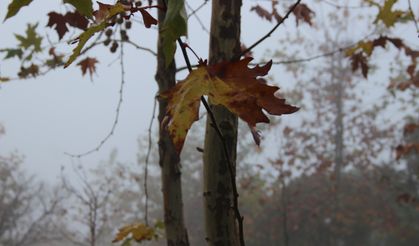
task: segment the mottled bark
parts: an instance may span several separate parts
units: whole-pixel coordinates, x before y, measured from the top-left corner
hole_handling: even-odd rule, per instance
[[[237,229],[233,207],[233,194],[226,156],[224,152],[223,145],[212,124],[211,120],[208,117],[207,121],[204,152],[204,200],[205,218],[207,241],[209,245],[226,245],[230,246],[239,244]],[[225,1],[221,0],[214,0],[212,3],[212,10],[210,40],[210,52],[209,63],[212,64],[226,60],[230,60],[240,54],[240,12],[242,1],[240,0]],[[222,106],[211,105],[210,101],[210,106],[219,127],[227,144],[229,155],[235,171],[236,150],[237,144],[237,126],[238,122],[237,117]]]
[[[172,246],[177,245],[184,246],[189,245],[187,231],[184,223],[181,178],[180,161],[177,153],[168,133],[164,128],[160,128],[158,146],[159,144],[159,154],[160,158],[159,162],[161,169],[162,187],[164,206],[164,217],[167,245]],[[163,92],[174,86],[176,82],[175,76],[176,72],[176,68],[174,60],[167,68],[162,46],[162,38],[159,34],[158,41],[158,48],[156,80],[159,88],[159,92]],[[159,98],[159,123],[161,124],[165,114],[167,106],[167,100]],[[165,12],[159,10],[158,17],[160,23],[164,21]],[[159,0],[159,5],[163,5],[163,1]]]

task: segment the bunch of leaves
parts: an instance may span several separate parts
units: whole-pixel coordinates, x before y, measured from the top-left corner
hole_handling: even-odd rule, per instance
[[[270,22],[272,22],[272,20],[276,20],[278,22],[282,20],[282,18],[280,14],[279,14],[277,10],[276,5],[278,5],[278,1],[277,0],[273,0],[271,3],[271,11],[269,11],[263,7],[258,4],[254,6],[249,10],[251,11],[255,11],[258,16],[269,21]]]
[[[156,240],[161,236],[161,231],[164,227],[163,222],[157,221],[154,226],[151,227],[145,224],[141,223],[136,223],[124,226],[120,228],[112,243],[122,242],[121,246],[131,246],[133,241],[137,243],[141,243],[145,241]]]
[[[277,9],[278,1],[276,0],[272,0],[271,3],[271,10],[269,11],[265,8],[258,4],[252,7],[250,10],[255,12],[257,15],[263,19],[265,19],[271,23],[274,19],[278,22],[282,21],[282,18]],[[292,14],[295,16],[296,20],[296,24],[298,25],[300,21],[301,21],[310,25],[310,27],[313,23],[312,20],[314,15],[314,11],[311,10],[306,4],[302,3],[300,3],[293,9]]]
[[[299,109],[287,104],[284,99],[277,98],[275,95],[279,88],[275,86],[269,86],[264,79],[257,77],[266,75],[271,67],[272,61],[263,66],[257,66],[249,69],[248,65],[252,58],[248,57],[236,62],[222,62],[212,65],[208,65],[201,60],[199,67],[191,72],[185,80],[181,81],[174,87],[168,91],[161,94],[160,96],[169,100],[167,112],[163,124],[167,129],[179,154],[184,144],[187,133],[194,121],[198,120],[200,101],[202,96],[207,95],[210,102],[216,105],[222,105],[253,127],[258,123],[269,123],[269,120],[262,110],[264,110],[273,115],[291,114]]]
[[[375,23],[381,22],[388,28],[393,26],[398,22],[405,22],[412,19],[413,17],[410,11],[397,10],[393,10],[394,4],[398,2],[398,0],[385,0],[383,4],[384,5],[381,5],[375,1],[373,0],[363,0],[373,6],[377,7],[378,9],[378,13],[374,22]]]
[[[16,47],[8,48],[1,49],[0,51],[5,53],[4,59],[17,59],[20,61],[21,65],[19,72],[17,74],[18,77],[24,79],[30,77],[35,77],[51,69],[53,69],[63,65],[64,55],[60,54],[56,52],[54,47],[51,47],[48,51],[46,59],[42,53],[46,48],[42,46],[43,39],[37,31],[38,24],[28,24],[26,29],[25,34],[14,34],[17,41]],[[0,81],[4,82],[11,80],[9,77],[2,77]]]
[[[419,85],[416,76],[417,59],[419,56],[419,51],[413,49],[408,46],[399,38],[394,38],[386,36],[378,36],[380,37],[370,40],[364,40],[360,41],[353,47],[349,48],[345,51],[345,55],[351,59],[352,65],[352,70],[356,71],[361,68],[362,75],[366,78],[368,77],[368,73],[369,67],[368,62],[368,58],[370,58],[377,47],[386,48],[387,43],[391,43],[396,48],[399,50],[404,50],[406,56],[410,58],[411,64],[407,67],[406,71],[409,75],[411,84],[418,86]]]
[[[64,0],[64,3],[68,3],[72,5],[79,13],[87,17],[91,17],[93,12],[93,7],[92,9],[93,4],[92,0]],[[8,6],[8,10],[5,19],[6,20],[16,15],[23,7],[27,6],[33,2],[33,0],[12,0],[12,1]]]
[[[68,12],[64,15],[53,11],[49,13],[48,14],[49,18],[47,26],[55,29],[58,34],[60,41],[63,37],[69,30],[67,26],[69,25],[70,26],[85,30],[87,29],[89,23],[87,18],[76,11],[72,12]]]
[[[99,2],[99,9],[94,11],[92,14],[94,16],[95,22],[80,35],[76,40],[78,43],[69,59],[65,64],[64,67],[68,67],[71,63],[75,61],[80,54],[83,48],[93,35],[104,30],[110,26],[115,25],[118,14],[120,20],[129,19],[134,13],[139,12],[143,16],[144,24],[147,28],[157,24],[157,20],[148,13],[146,9],[158,6],[152,6],[138,7],[132,4],[130,5],[125,5],[119,2],[114,5],[106,4]]]

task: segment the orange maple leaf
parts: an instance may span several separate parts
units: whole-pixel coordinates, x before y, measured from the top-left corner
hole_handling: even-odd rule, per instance
[[[167,98],[169,102],[165,118],[162,125],[167,128],[178,153],[180,153],[184,143],[187,133],[194,121],[198,120],[200,101],[201,96],[207,95],[211,103],[224,106],[245,121],[252,127],[261,122],[269,123],[269,119],[262,110],[262,109],[273,115],[289,114],[298,111],[296,107],[286,104],[285,100],[275,96],[275,92],[278,91],[279,87],[267,85],[265,80],[257,77],[266,75],[271,67],[272,61],[263,66],[257,66],[249,69],[248,64],[253,58],[248,57],[236,62],[223,62],[209,66],[202,64],[190,73],[185,80],[181,81],[174,87],[170,90],[161,94],[161,97]]]

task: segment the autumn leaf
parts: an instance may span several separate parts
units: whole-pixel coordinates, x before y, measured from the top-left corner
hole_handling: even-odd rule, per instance
[[[386,48],[387,43],[391,43],[393,46],[399,50],[404,50],[405,54],[411,59],[411,64],[407,66],[406,71],[410,76],[410,80],[405,83],[401,83],[397,84],[393,83],[389,86],[391,88],[396,87],[400,89],[405,89],[412,84],[414,85],[417,80],[415,71],[416,71],[417,62],[416,61],[419,56],[419,51],[413,49],[409,47],[399,38],[394,38],[386,36],[378,36],[380,37],[370,40],[364,40],[360,41],[352,47],[345,50],[345,56],[349,56],[352,61],[352,70],[355,71],[360,67],[365,78],[367,77],[368,69],[367,58],[371,56],[374,52],[376,47]]]
[[[173,59],[175,53],[176,47],[176,42],[179,37],[187,35],[187,17],[185,8],[184,4],[184,0],[178,0],[174,1],[168,1],[167,6],[167,10],[164,22],[162,28],[161,34],[163,38],[163,50],[165,55],[166,61],[166,65],[170,65]]]
[[[64,55],[57,55],[53,46],[49,51],[49,55],[53,56],[52,57],[52,58],[47,60],[45,63],[48,67],[52,68],[56,68],[58,66],[62,66],[64,62],[63,63],[63,59]]]
[[[293,11],[293,13],[296,19],[296,24],[298,25],[300,20],[305,22],[309,24],[310,25],[312,25],[312,18],[314,14],[314,13],[306,4],[302,3],[301,3],[297,5]]]
[[[31,66],[25,67],[21,67],[19,72],[18,75],[21,78],[26,78],[30,76],[35,77],[39,74],[39,66],[34,64],[29,65]]]
[[[251,11],[255,11],[257,15],[263,19],[263,18],[269,21],[272,21],[272,14],[264,8],[262,6],[258,5],[254,6],[249,10]]]
[[[131,224],[118,229],[119,230],[112,242],[113,243],[119,242],[125,239],[131,240],[130,239],[129,237],[132,237],[135,241],[140,242],[147,240],[151,240],[155,237],[156,233],[155,229],[144,224],[140,223],[135,223],[137,224]]]
[[[55,27],[54,29],[57,31],[60,41],[62,38],[68,30],[67,26],[66,25],[66,19],[64,15],[54,12],[50,12],[49,14],[48,12],[49,19],[47,25],[47,26],[52,28],[52,27],[56,26]]]
[[[15,16],[19,11],[22,7],[29,5],[32,1],[33,0],[13,0],[8,6],[8,11],[4,20],[4,21],[11,17]]]
[[[377,15],[376,19],[374,23],[381,22],[388,28],[394,26],[395,22],[407,20],[412,18],[411,14],[408,12],[403,11],[399,10],[393,10],[393,5],[399,0],[385,0],[384,4],[382,6],[376,2],[372,0],[364,0],[374,6],[378,7],[379,11]]]
[[[55,12],[51,12],[47,15],[49,16],[49,20],[47,24],[48,27],[54,28],[57,32],[59,36],[60,41],[68,30],[67,24],[71,26],[79,28],[83,30],[87,28],[88,24],[88,20],[77,12],[69,12],[64,15]]]
[[[113,5],[101,3],[102,2],[97,2],[99,6],[99,9],[94,11],[93,14],[93,15],[95,18],[96,23],[99,23],[105,20],[109,14],[109,11],[112,9]]]
[[[170,90],[161,94],[161,97],[168,99],[169,103],[165,118],[163,124],[168,130],[177,151],[180,153],[184,143],[187,133],[194,121],[198,120],[198,116],[201,96],[207,95],[211,103],[224,106],[232,112],[248,123],[251,128],[261,122],[269,123],[269,120],[262,110],[264,110],[273,115],[291,114],[299,109],[285,103],[285,99],[281,99],[275,96],[279,88],[275,86],[269,86],[264,79],[257,77],[266,75],[271,67],[271,62],[261,67],[248,68],[248,65],[252,58],[245,58],[237,62],[223,62],[209,66],[202,64],[190,73],[185,80],[181,81],[174,87]]]
[[[94,25],[90,27],[78,37],[78,44],[73,50],[73,52],[69,59],[64,66],[64,68],[68,67],[80,54],[80,53],[84,46],[88,41],[94,34],[103,30],[108,26],[108,20],[112,18],[114,16],[120,13],[124,12],[124,7],[122,4],[118,3],[116,5],[112,5],[107,11],[107,15],[104,18],[100,24]]]
[[[150,28],[153,25],[157,25],[158,23],[158,21],[153,17],[145,10],[142,8],[139,9],[139,10],[143,18],[143,21],[146,28]]]
[[[84,30],[86,30],[88,26],[88,22],[89,23],[86,17],[80,14],[80,13],[76,11],[74,12],[67,12],[65,16],[66,22],[71,26]]]
[[[97,59],[89,57],[86,58],[77,64],[77,65],[81,67],[83,77],[85,75],[87,71],[89,72],[91,79],[93,74],[96,70],[96,63],[98,63]]]
[[[367,58],[361,53],[358,53],[354,54],[350,57],[352,66],[352,71],[355,71],[361,68],[362,74],[364,78],[366,78],[368,77],[368,73],[369,67],[367,62]]]
[[[87,17],[91,17],[93,12],[93,5],[92,0],[64,0],[64,3],[68,3],[74,6],[79,13]]]

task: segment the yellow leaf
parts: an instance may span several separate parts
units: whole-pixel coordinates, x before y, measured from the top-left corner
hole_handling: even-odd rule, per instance
[[[223,62],[210,66],[202,65],[190,73],[185,80],[181,81],[174,87],[170,90],[160,95],[169,100],[166,116],[163,122],[163,126],[167,128],[177,151],[180,153],[188,131],[191,126],[198,118],[200,100],[201,96],[207,95],[211,103],[224,106],[237,115],[251,126],[255,126],[257,123],[264,122],[268,124],[269,120],[262,110],[274,115],[289,114],[298,110],[298,108],[286,104],[284,99],[276,98],[275,93],[279,88],[275,86],[266,85],[266,81],[257,77],[266,75],[270,69],[272,63],[270,62],[264,66],[257,66],[251,69],[247,67],[252,58],[245,58],[237,62]]]
[[[138,242],[140,242],[146,240],[152,240],[155,235],[155,229],[147,226],[147,225],[141,223],[137,223],[135,224],[131,224],[120,228],[117,234],[112,242],[114,243],[119,242],[131,236],[132,238]]]
[[[374,48],[373,42],[371,41],[359,41],[357,45],[353,47],[346,50],[345,53],[346,56],[352,56],[356,51],[360,49],[364,52],[369,56],[371,55]]]
[[[379,21],[383,22],[386,27],[392,27],[395,23],[399,21],[403,21],[410,18],[411,14],[410,13],[406,11],[396,10],[392,10],[393,6],[398,0],[385,0],[383,6],[381,6],[375,3],[374,5],[378,7],[379,8],[379,12],[376,18],[375,23]]]

